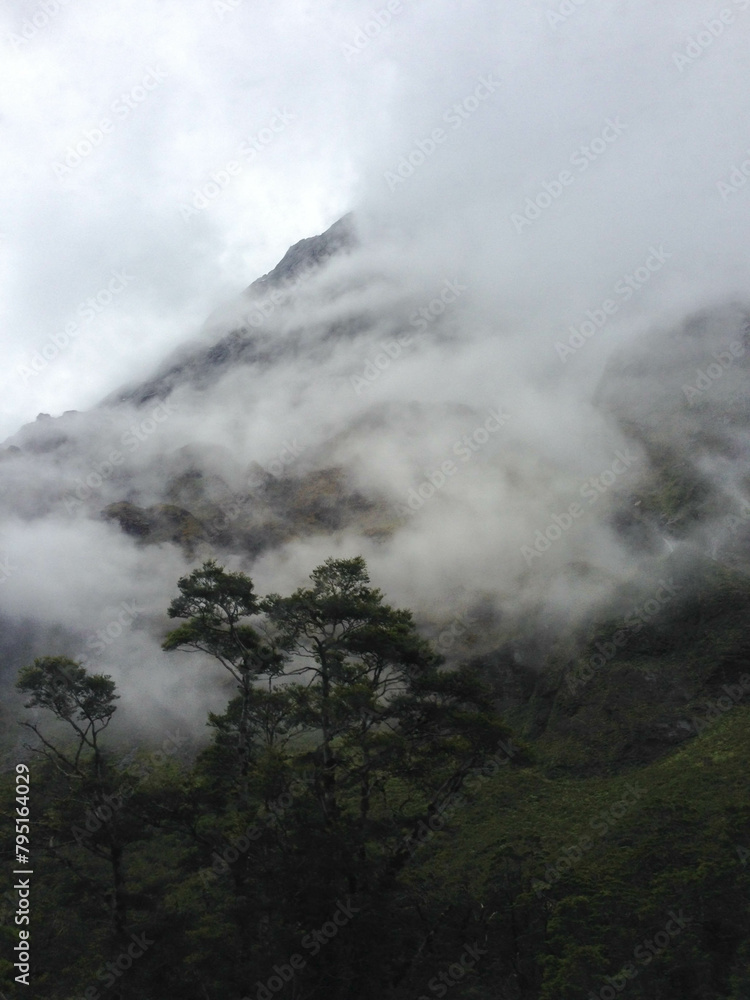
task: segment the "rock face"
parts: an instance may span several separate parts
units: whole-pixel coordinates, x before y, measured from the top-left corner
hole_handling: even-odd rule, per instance
[[[296,280],[308,269],[321,266],[333,256],[357,246],[353,214],[349,213],[336,222],[323,234],[301,240],[290,248],[278,264],[272,271],[253,282],[246,291],[245,295],[254,295],[263,294],[272,287],[279,287]]]
[[[265,474],[260,482],[234,494],[221,478],[193,470],[172,479],[165,484],[165,496],[169,502],[142,507],[126,500],[107,505],[101,512],[103,519],[116,521],[122,530],[142,544],[174,543],[182,547],[188,556],[208,555],[213,547],[254,556],[290,540],[318,533],[332,533],[352,527],[371,537],[384,537],[394,526],[387,506],[361,494],[349,484],[342,469],[317,470],[297,477],[277,477]]]
[[[109,505],[102,511],[102,517],[106,520],[116,520],[124,532],[144,542],[156,543],[163,542],[173,542],[185,548],[188,553],[193,553],[199,542],[207,540],[207,534],[202,524],[188,510],[169,504],[158,504],[145,509],[128,502],[122,502]]]
[[[305,239],[292,246],[273,270],[254,281],[244,292],[245,321],[209,347],[201,348],[189,353],[181,352],[179,357],[145,383],[112,395],[103,402],[107,405],[129,403],[141,406],[150,402],[167,398],[177,385],[188,384],[203,388],[215,382],[229,366],[240,364],[268,365],[278,357],[278,348],[262,328],[269,312],[276,310],[285,289],[293,288],[294,284],[319,269],[332,258],[357,246],[353,217],[349,213],[320,235]]]

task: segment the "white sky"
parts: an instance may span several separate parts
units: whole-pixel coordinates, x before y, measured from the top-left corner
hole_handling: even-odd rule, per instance
[[[47,1],[5,0],[0,15],[0,373],[0,440],[41,412],[86,409],[126,380],[147,375],[170,349],[190,336],[213,309],[274,265],[292,242],[323,230],[352,206],[374,225],[400,228],[427,254],[436,254],[441,279],[460,265],[514,324],[547,329],[549,343],[604,300],[621,276],[644,263],[653,244],[674,254],[656,292],[646,289],[635,310],[682,312],[707,301],[742,295],[747,287],[750,184],[722,197],[717,185],[750,155],[750,118],[748,114],[750,0],[646,2],[535,0],[515,3],[406,0],[382,29],[371,19],[386,3],[285,0],[179,0]],[[392,190],[385,173],[441,126],[447,137],[408,180]],[[573,178],[560,197],[520,234],[510,218],[567,169]],[[220,195],[187,220],[180,207],[233,159],[242,167]],[[33,378],[18,370],[74,320],[79,336]],[[78,310],[121,272],[131,276],[110,304],[87,321]],[[575,151],[601,138],[607,119],[623,122],[623,132],[584,169]],[[240,151],[280,110],[288,120],[249,163]],[[72,169],[64,171],[66,151],[92,132],[102,141]],[[471,96],[488,73],[497,89],[476,103]],[[710,20],[694,58],[678,57]],[[348,49],[368,23],[372,38],[357,51]],[[458,128],[450,108],[472,106]]]

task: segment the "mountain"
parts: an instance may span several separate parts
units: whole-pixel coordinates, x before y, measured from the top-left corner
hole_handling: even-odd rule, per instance
[[[400,547],[425,543],[424,558],[440,537],[459,540],[467,533],[479,561],[484,530],[494,551],[507,554],[520,523],[513,509],[547,493],[553,501],[516,543],[524,558],[483,580],[480,562],[416,602],[424,633],[437,639],[460,611],[467,624],[442,644],[450,663],[469,655],[487,673],[503,710],[540,735],[553,728],[560,746],[578,762],[597,728],[609,745],[597,766],[657,756],[688,737],[678,724],[686,705],[730,676],[719,663],[687,664],[679,652],[704,602],[726,608],[727,643],[750,568],[748,351],[750,312],[739,304],[721,305],[635,339],[611,354],[595,385],[591,401],[612,444],[613,466],[586,480],[483,419],[486,410],[449,398],[376,397],[373,390],[406,368],[418,380],[420,362],[436,377],[430,353],[458,351],[465,336],[462,316],[416,310],[417,297],[364,255],[351,214],[321,234],[293,245],[276,267],[209,318],[198,342],[186,345],[143,382],[114,392],[88,413],[43,414],[3,444],[0,454],[0,502],[5,520],[30,525],[43,523],[86,533],[89,525],[146,567],[165,546],[188,565],[214,554],[246,566],[283,560],[299,545],[364,545],[401,577]],[[573,688],[563,680],[591,659],[620,621],[650,599],[654,608],[627,627],[628,641],[593,678]],[[4,649],[14,669],[17,620],[32,635],[34,616],[27,608],[6,618]],[[620,735],[632,699],[641,706],[639,751]],[[269,431],[269,398],[280,397],[288,427],[272,429],[273,447],[260,443]],[[647,651],[668,649],[684,666],[670,676],[652,664]],[[563,513],[571,498],[578,498],[584,542],[574,541],[577,516]],[[54,621],[74,645],[82,641],[80,622]],[[676,580],[669,601],[652,597],[665,578]],[[429,336],[418,336],[424,314],[430,316]],[[155,608],[149,627],[155,634],[159,617]],[[454,446],[434,445],[438,435]]]
[[[235,928],[256,919],[241,877],[206,883],[207,852],[236,841],[242,818],[223,791],[228,685],[208,656],[167,662],[161,647],[177,582],[208,558],[251,576],[261,594],[299,586],[326,557],[362,554],[389,601],[412,608],[421,635],[431,640],[449,672],[468,665],[515,742],[476,792],[453,786],[403,870],[394,867],[387,892],[370,894],[362,935],[381,957],[356,967],[374,996],[446,995],[448,975],[456,998],[527,1000],[616,996],[745,1000],[749,995],[747,735],[750,709],[750,308],[731,301],[630,326],[598,356],[593,334],[561,362],[553,342],[514,331],[458,277],[429,274],[363,241],[349,215],[318,236],[295,243],[275,268],[209,317],[202,331],[142,383],[123,387],[86,413],[41,414],[0,448],[0,650],[5,772],[25,753],[12,725],[22,709],[13,685],[19,669],[38,655],[66,655],[115,678],[120,695],[116,754],[142,756],[174,730],[188,746],[180,758],[150,763],[133,803],[128,905],[172,960],[145,958],[132,997],[169,996],[170,968],[181,970],[179,995],[225,996],[227,971],[248,960]],[[42,997],[63,1000],[55,985],[61,968],[80,993],[99,960],[71,972],[64,956],[100,925],[93,894],[44,855],[40,910],[48,923],[64,901],[85,899],[85,922],[46,956]],[[338,877],[330,857],[352,833],[344,824],[330,843],[314,818],[300,814],[303,865],[279,870],[301,928],[317,921],[319,894],[293,889],[319,862],[329,882]],[[270,927],[265,918],[251,928],[255,947],[289,955],[299,927]],[[470,946],[480,959],[465,978],[452,971]],[[83,863],[89,887],[100,877],[101,856]],[[252,871],[262,895],[268,853]],[[45,803],[63,792],[44,774]],[[324,962],[357,964],[343,948]],[[279,756],[262,780],[280,781]],[[390,821],[374,812],[384,838]]]
[[[219,337],[211,346],[181,354],[181,360],[167,365],[152,378],[131,390],[119,391],[106,399],[103,405],[130,403],[141,406],[153,399],[161,400],[168,397],[175,386],[188,384],[199,388],[217,382],[225,368],[239,364],[268,365],[277,357],[274,346],[258,329],[294,292],[295,286],[301,285],[334,256],[351,249],[357,244],[352,214],[339,220],[321,235],[301,240],[291,247],[272,271],[255,280],[245,291],[240,305],[242,325]],[[221,313],[213,322],[221,325]],[[206,324],[209,328],[213,325],[210,317]]]

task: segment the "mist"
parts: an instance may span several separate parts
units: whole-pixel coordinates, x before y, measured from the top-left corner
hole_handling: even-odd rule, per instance
[[[364,4],[241,4],[223,18],[207,4],[166,5],[159,14],[139,2],[120,56],[110,41],[123,18],[83,3],[65,10],[10,57],[5,71],[18,99],[5,122],[11,168],[30,158],[30,175],[2,193],[7,233],[4,431],[0,468],[0,557],[6,560],[0,602],[8,630],[35,623],[22,649],[6,646],[6,679],[31,655],[82,652],[118,681],[124,711],[155,720],[165,708],[192,727],[220,702],[216,669],[187,655],[160,652],[177,579],[209,556],[252,575],[259,593],[296,589],[326,557],[361,554],[390,603],[411,608],[427,630],[481,606],[493,609],[494,629],[474,628],[472,650],[489,649],[503,637],[565,634],[605,606],[651,592],[678,564],[685,580],[706,557],[747,571],[741,540],[750,483],[737,471],[750,445],[746,392],[748,333],[745,97],[749,3],[737,0],[721,21],[697,1],[636,10],[619,5],[537,3],[517,10],[480,2],[460,10],[440,0],[432,5],[402,4],[389,20]],[[95,115],[94,82],[106,62],[108,94],[123,85],[126,56],[162,17],[168,27],[137,64],[163,66],[165,78],[94,157],[59,178],[49,164]],[[185,506],[184,479],[200,471],[207,501],[258,536],[276,526],[262,547],[208,530],[186,546],[166,538],[147,545],[101,513],[112,504]],[[343,495],[367,499],[367,513],[324,530],[265,504],[275,483],[300,482],[336,469]],[[273,267],[288,245],[322,231],[352,210],[354,244],[285,288],[278,304],[242,289]],[[692,516],[670,524],[650,502],[666,466],[691,479]],[[266,127],[278,107],[295,116],[236,175],[229,170],[248,131]],[[232,181],[193,215],[194,191],[222,170]],[[80,331],[36,367],[32,359],[72,320]],[[149,401],[120,400],[147,378],[161,387]],[[189,365],[232,334],[234,355]],[[19,3],[3,14],[8,33],[29,13]],[[122,632],[107,643],[92,637],[118,619]],[[34,125],[23,124],[31,100],[46,102]],[[112,291],[107,283],[121,270],[134,277]],[[96,41],[87,66],[79,55]]]

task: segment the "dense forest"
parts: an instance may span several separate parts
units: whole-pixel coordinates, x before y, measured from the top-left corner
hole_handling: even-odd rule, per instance
[[[118,727],[115,682],[63,656],[42,657],[20,671],[17,684],[35,715],[23,722],[31,751],[16,771],[29,787],[31,989],[10,959],[26,921],[13,890],[3,900],[2,990],[7,998],[28,995],[44,1000],[268,1000],[272,997],[374,1000],[452,996],[477,1000],[572,1000],[623,995],[651,1000],[746,1000],[750,994],[750,803],[746,790],[750,740],[745,625],[750,588],[740,575],[718,570],[709,596],[689,597],[652,619],[618,656],[699,670],[699,658],[710,659],[717,696],[689,715],[680,744],[631,752],[638,739],[638,705],[629,704],[616,724],[620,743],[605,728],[611,709],[576,735],[562,694],[544,728],[535,721],[543,686],[514,719],[500,716],[490,666],[477,660],[448,670],[432,645],[420,636],[410,612],[390,607],[369,579],[364,559],[329,560],[311,574],[310,586],[288,595],[256,596],[251,579],[209,560],[180,581],[168,614],[180,623],[163,640],[165,654],[194,650],[227,672],[236,691],[223,713],[210,713],[199,751],[189,751],[184,734],[165,732],[135,751]],[[595,703],[597,686],[617,681],[618,658],[601,670],[568,674],[567,697]],[[12,871],[16,772],[3,775],[3,858]],[[705,639],[689,633],[698,621]]]

